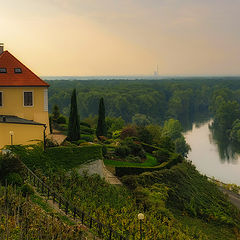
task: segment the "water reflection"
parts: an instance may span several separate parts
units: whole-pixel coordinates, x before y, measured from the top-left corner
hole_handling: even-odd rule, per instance
[[[185,132],[190,131],[193,129],[193,125],[195,125],[197,128],[200,127],[207,122],[208,122],[211,116],[210,115],[208,112],[201,112],[203,113],[199,113],[181,118],[180,121],[182,125]]]
[[[218,148],[218,151],[221,162],[235,163],[235,165],[238,161],[239,156],[239,152],[237,152],[237,148],[229,141],[225,134],[218,130],[219,129],[214,129],[214,126],[213,128],[211,123],[209,124],[210,134],[210,143],[212,144],[216,144]]]
[[[207,120],[209,121],[200,122],[193,124],[192,129],[184,133],[187,143],[190,144],[192,150],[189,154],[188,158],[192,161],[199,171],[208,176],[213,177],[227,183],[235,183],[240,185],[240,180],[239,176],[240,170],[240,155],[237,151],[236,147],[232,145],[224,135],[208,126],[212,123],[212,120]]]

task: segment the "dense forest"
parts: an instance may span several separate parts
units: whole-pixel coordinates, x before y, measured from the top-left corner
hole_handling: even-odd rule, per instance
[[[48,81],[51,86],[49,89],[49,106],[51,110],[56,103],[64,115],[69,115],[71,93],[73,88],[77,89],[78,106],[81,120],[91,116],[97,115],[99,99],[103,97],[105,102],[106,110],[106,115],[112,117],[122,117],[126,123],[133,122],[140,120],[150,123],[162,124],[167,119],[172,118],[180,120],[184,127],[191,128],[191,123],[201,117],[207,118],[216,113],[217,96],[221,95],[225,101],[235,101],[240,104],[239,92],[240,86],[240,77],[228,77],[202,78],[197,78],[174,79],[160,80],[100,80],[76,81],[64,80]]]

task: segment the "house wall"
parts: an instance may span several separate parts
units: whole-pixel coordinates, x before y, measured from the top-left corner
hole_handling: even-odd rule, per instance
[[[5,145],[9,145],[11,144],[11,140],[10,131],[13,131],[14,135],[13,136],[13,144],[24,144],[22,145],[33,144],[40,142],[38,141],[43,141],[44,137],[44,126],[42,125],[36,125],[18,124],[4,123],[0,123],[0,149],[4,147]]]
[[[46,124],[47,128],[46,130],[46,134],[49,134],[49,124],[48,111],[47,104],[48,106],[47,93],[47,88],[43,87],[0,87],[0,90],[3,94],[3,105],[0,109],[0,115],[13,115],[40,123]],[[24,91],[32,91],[33,93],[33,106],[24,106]]]

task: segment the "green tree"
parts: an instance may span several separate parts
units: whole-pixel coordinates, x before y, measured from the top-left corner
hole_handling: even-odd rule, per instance
[[[229,134],[235,120],[239,118],[240,118],[240,105],[235,101],[229,101],[225,102],[223,101],[221,105],[220,104],[216,110],[216,112],[214,120],[214,125],[223,132],[224,132],[227,134]]]
[[[153,137],[150,132],[146,127],[139,126],[138,128],[137,126],[137,135],[140,141],[141,141],[148,144],[153,144]]]
[[[57,121],[60,116],[60,111],[58,105],[55,104],[52,111],[52,119],[54,122],[58,122]]]
[[[165,121],[163,129],[163,136],[169,137],[173,142],[175,147],[175,151],[178,153],[180,153],[185,158],[190,150],[190,146],[186,143],[184,136],[182,134],[182,127],[179,121],[174,119],[170,119],[167,121]]]
[[[76,89],[74,89],[72,93],[71,100],[71,105],[69,118],[68,133],[68,140],[72,141],[76,141],[80,139],[80,123],[77,106],[77,102]]]
[[[98,117],[98,122],[96,132],[97,137],[99,138],[101,136],[107,136],[106,126],[105,119],[105,110],[104,101],[102,97],[99,102]]]
[[[162,134],[166,136],[169,136],[173,141],[180,137],[181,137],[182,127],[179,121],[174,119],[170,119],[166,121],[165,121]]]
[[[240,120],[238,119],[234,121],[233,126],[230,133],[230,140],[236,143],[240,143]]]
[[[106,127],[108,132],[113,132],[119,130],[120,130],[124,127],[125,123],[125,121],[121,118],[123,117],[106,117]]]
[[[161,135],[162,137],[162,127],[159,125],[155,125],[151,124],[145,127],[147,128],[147,129],[150,133],[153,139],[153,144],[157,144],[156,145],[160,143],[162,140]]]
[[[187,157],[188,153],[191,149],[189,144],[187,144],[184,137],[182,136],[178,138],[174,141],[175,145],[175,151],[180,154],[184,157]]]
[[[145,114],[140,114],[139,113],[135,114],[132,118],[132,122],[138,126],[146,126],[150,124],[150,120],[148,118]]]

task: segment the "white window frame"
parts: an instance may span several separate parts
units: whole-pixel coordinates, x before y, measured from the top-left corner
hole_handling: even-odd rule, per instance
[[[28,90],[30,91],[23,91],[23,107],[34,107],[34,91],[32,90]],[[32,105],[30,106],[25,106],[24,103],[24,93],[27,92],[32,92]]]
[[[0,105],[0,109],[1,108],[4,106],[4,102],[3,99],[4,99],[3,95],[3,91],[0,91],[0,92],[2,96],[2,105]]]

